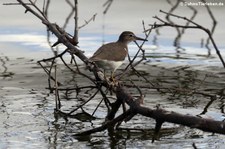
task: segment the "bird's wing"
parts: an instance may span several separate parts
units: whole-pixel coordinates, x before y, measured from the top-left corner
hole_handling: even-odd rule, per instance
[[[110,44],[106,44],[99,48],[90,59],[94,61],[96,61],[100,59],[115,60],[117,61],[125,58],[127,54],[127,47],[123,45],[119,45],[118,43],[108,43]],[[122,47],[123,49],[120,48]]]

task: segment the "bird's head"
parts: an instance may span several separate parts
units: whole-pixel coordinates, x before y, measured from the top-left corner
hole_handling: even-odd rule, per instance
[[[148,40],[138,37],[132,32],[130,31],[125,31],[121,33],[119,37],[119,40],[118,41],[122,42],[127,43],[138,40],[147,41],[148,41]]]

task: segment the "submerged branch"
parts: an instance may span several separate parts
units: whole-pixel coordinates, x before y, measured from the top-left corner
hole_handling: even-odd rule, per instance
[[[135,115],[138,114],[155,119],[156,121],[164,123],[164,122],[168,122],[176,124],[180,124],[187,127],[199,129],[203,131],[212,132],[214,133],[225,134],[225,122],[212,120],[213,119],[208,119],[202,118],[197,116],[180,114],[176,112],[170,111],[165,110],[160,108],[154,109],[153,109],[146,107],[141,106],[139,102],[135,101],[133,97],[128,93],[127,93],[123,87],[118,87],[116,93],[117,97],[117,101],[116,101],[118,105],[123,101],[125,101],[130,107],[130,109],[125,112],[117,117],[115,118],[111,117],[108,122],[99,127],[89,130],[75,134],[76,135],[89,135],[93,133],[105,130],[109,127],[111,127],[122,120],[123,120],[131,115]]]

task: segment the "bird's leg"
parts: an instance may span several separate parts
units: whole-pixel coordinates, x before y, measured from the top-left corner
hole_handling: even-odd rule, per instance
[[[107,79],[106,74],[106,70],[105,69],[103,70],[104,78],[106,81]]]
[[[109,83],[110,81],[111,83],[111,78],[107,77],[106,70],[105,69],[103,70],[104,80]]]
[[[114,72],[116,71],[111,71],[111,75],[110,80],[113,82],[114,86],[117,82],[117,81],[114,76]]]

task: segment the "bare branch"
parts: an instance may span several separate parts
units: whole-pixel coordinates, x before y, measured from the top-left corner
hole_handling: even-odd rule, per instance
[[[141,91],[139,87],[136,87],[140,93],[140,97],[135,98],[129,93],[128,93],[120,82],[114,83],[109,82],[105,77],[102,78],[99,74],[101,72],[95,63],[90,62],[88,58],[84,55],[83,51],[77,48],[78,38],[78,0],[74,0],[75,19],[74,36],[72,37],[65,30],[61,28],[56,24],[51,23],[47,18],[44,12],[45,10],[41,10],[30,0],[32,7],[28,5],[22,0],[16,0],[27,10],[25,11],[31,13],[41,20],[44,25],[59,39],[55,44],[62,43],[67,47],[62,53],[57,54],[53,57],[39,61],[39,63],[47,74],[49,78],[49,89],[55,90],[56,101],[56,111],[60,111],[60,105],[61,107],[59,92],[60,88],[58,88],[58,79],[56,75],[56,70],[54,76],[51,75],[51,72],[54,68],[56,59],[59,58],[63,63],[73,74],[77,73],[82,76],[89,79],[93,85],[85,86],[91,89],[96,89],[96,91],[88,97],[86,101],[76,106],[76,108],[72,110],[68,113],[62,113],[66,116],[70,116],[78,109],[83,110],[83,106],[95,97],[97,93],[100,93],[102,97],[102,101],[100,101],[92,114],[93,115],[103,100],[108,112],[106,118],[107,120],[102,126],[86,131],[76,134],[77,135],[81,135],[88,134],[104,130],[108,128],[114,128],[115,124],[119,125],[123,121],[127,121],[131,119],[134,115],[138,114],[155,119],[157,123],[155,130],[155,135],[153,140],[157,138],[157,135],[161,128],[161,125],[165,122],[169,122],[182,125],[187,126],[191,128],[197,128],[204,131],[214,132],[222,134],[225,134],[225,123],[217,121],[211,120],[189,115],[185,115],[181,114],[171,111],[167,111],[159,108],[153,109],[146,107],[140,105],[144,98],[144,96]],[[160,11],[168,16],[186,20],[188,23],[188,25],[178,25],[161,19],[156,16],[155,18],[162,23],[160,24],[156,23],[152,25],[150,29],[146,29],[144,22],[143,23],[143,27],[145,31],[146,39],[148,38],[152,30],[153,29],[161,27],[166,26],[181,28],[185,28],[202,29],[211,37],[210,40],[215,44],[213,39],[209,30],[187,18],[173,14],[162,11]],[[141,75],[141,74],[133,68],[145,59],[145,51],[143,48],[144,42],[140,45],[136,44],[139,49],[133,59],[130,58],[130,63],[126,69],[130,68]],[[82,60],[92,73],[93,78],[88,76],[87,74],[81,72],[75,58],[75,56]],[[75,66],[75,70],[67,64],[63,57],[65,53],[70,53],[72,62]],[[125,102],[129,107],[129,109],[124,111],[123,113],[116,117],[115,117],[121,105],[124,105]],[[116,95],[117,100],[113,103],[110,103],[108,93],[113,91]],[[50,64],[50,68],[48,69],[42,65],[42,62],[47,62],[47,61],[51,62]],[[142,56],[141,61],[134,63],[135,60],[141,52]],[[113,0],[109,0],[105,5],[107,5],[106,13]],[[78,94],[80,87],[76,84],[74,89],[76,90],[76,94]],[[54,80],[55,86],[51,88],[51,80]],[[196,89],[192,92],[196,94],[202,94],[199,91],[198,93]],[[219,51],[215,45],[214,45],[217,52],[220,57]],[[148,79],[143,76],[144,80],[149,80]],[[159,89],[159,87],[155,87],[155,89]],[[60,89],[68,91],[70,90],[62,89]],[[137,86],[134,83],[133,86]],[[179,89],[173,89],[176,91]],[[95,14],[93,19],[89,19],[94,20]],[[87,25],[89,21],[86,22]],[[224,61],[223,63],[225,68]],[[66,96],[68,95],[66,92]]]
[[[74,10],[75,15],[74,20],[75,18],[75,25],[74,34],[73,41],[74,39],[75,43],[78,43],[78,29],[79,31],[78,24],[78,0],[74,0],[75,8],[74,6],[75,12]]]
[[[192,25],[193,23],[193,26],[187,25],[189,26],[183,25],[172,24],[169,22],[167,22],[161,19],[156,16],[153,18],[155,18],[161,22],[163,22],[163,24],[157,24],[155,23],[154,25],[150,25],[150,26],[154,26],[154,28],[157,28],[167,26],[179,28],[194,29],[200,29],[206,32],[208,35],[214,47],[214,49],[215,49],[218,56],[224,68],[225,68],[225,63],[221,54],[220,53],[220,52],[214,40],[210,31],[206,28],[200,25],[185,17],[169,13],[168,13],[164,11],[160,10],[160,12],[164,13],[164,14],[172,16],[178,18],[178,19],[182,19],[187,21],[191,23]],[[145,30],[147,31],[151,30],[149,29]]]
[[[113,2],[113,0],[107,0],[103,5],[103,7],[106,7],[104,11],[103,10],[103,14],[106,14],[108,11],[110,7]]]
[[[84,27],[90,23],[91,21],[95,21],[95,19],[97,15],[97,13],[95,13],[90,19],[86,21],[85,19],[85,23],[82,25],[77,28],[80,29]]]

